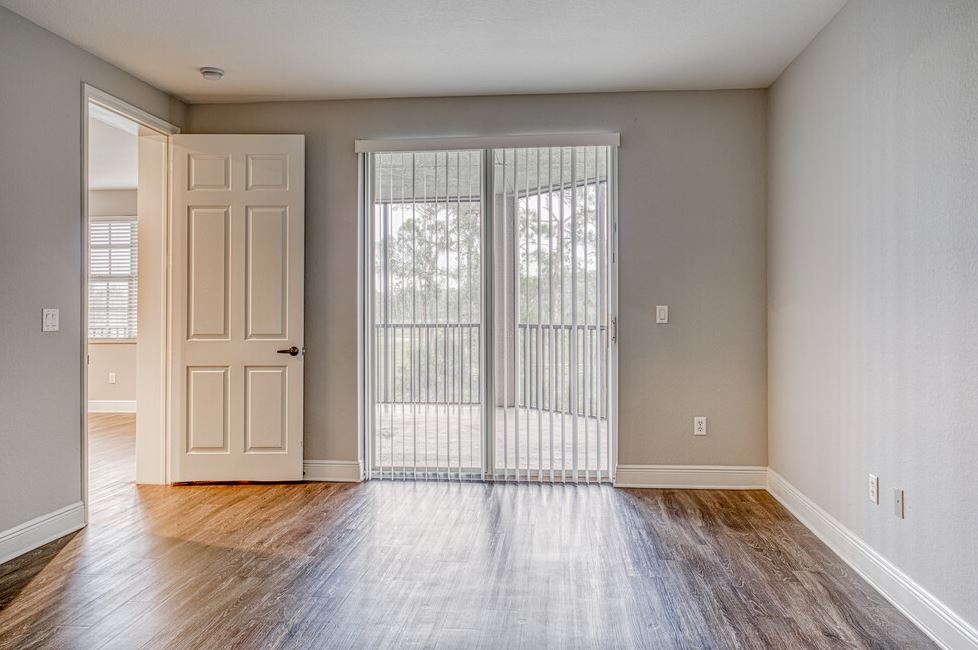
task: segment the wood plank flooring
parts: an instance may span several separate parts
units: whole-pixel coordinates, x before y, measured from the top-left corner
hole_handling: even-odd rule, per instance
[[[629,648],[931,648],[931,642],[764,492],[637,490],[591,487],[432,482],[165,487],[132,485],[132,420],[123,416],[92,416],[92,521],[88,528],[0,566],[0,648]]]

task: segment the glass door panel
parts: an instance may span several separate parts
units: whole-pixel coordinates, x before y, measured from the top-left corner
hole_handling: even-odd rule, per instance
[[[553,481],[608,481],[611,476],[609,409],[609,323],[610,201],[611,149],[607,147],[494,149],[494,209],[495,415],[492,475],[502,479]]]
[[[376,154],[371,155],[372,239],[372,367],[372,474],[376,477],[439,478],[482,478],[484,464],[481,391],[482,309],[481,233],[482,151],[453,151]]]

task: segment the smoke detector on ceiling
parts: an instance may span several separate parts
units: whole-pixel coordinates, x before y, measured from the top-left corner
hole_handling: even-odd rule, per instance
[[[200,73],[205,80],[214,81],[221,80],[224,75],[224,70],[220,68],[207,66],[200,68]]]

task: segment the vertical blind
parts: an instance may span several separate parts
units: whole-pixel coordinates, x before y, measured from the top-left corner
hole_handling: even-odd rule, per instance
[[[372,167],[373,297],[373,431],[372,446],[375,477],[478,478],[482,476],[483,458],[482,412],[480,407],[482,330],[481,287],[482,153],[478,151],[374,154]]]
[[[135,217],[105,219],[92,219],[89,223],[89,255],[88,336],[92,339],[135,339],[137,334],[137,221]]]
[[[613,478],[610,363],[613,243],[612,204],[613,146],[584,146],[503,148],[480,150],[370,152],[364,155],[365,307],[366,432],[370,454],[369,475],[375,478],[466,478],[525,481],[607,482]]]
[[[569,481],[610,481],[613,471],[609,419],[609,307],[611,246],[610,207],[611,148],[606,146],[499,149],[493,151],[496,196],[495,307],[498,324],[494,341],[501,352],[496,370],[496,438],[493,477],[506,480]]]

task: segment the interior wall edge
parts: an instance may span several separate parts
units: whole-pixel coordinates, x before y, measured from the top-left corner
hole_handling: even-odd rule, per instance
[[[80,529],[85,526],[85,510],[83,502],[79,501],[0,532],[0,565],[12,559]]]
[[[976,176],[978,172],[978,76],[978,5],[970,0],[911,1],[850,0],[770,88],[768,139],[768,464],[817,504],[973,626],[978,625],[978,600],[974,577],[978,572],[978,499],[973,488],[978,446],[973,424],[978,418],[978,402],[971,398],[978,386],[978,266],[974,265],[978,236]],[[869,475],[879,478],[879,502],[866,497]],[[904,496],[904,517],[894,514],[895,490]]]
[[[861,538],[774,470],[768,469],[767,490],[791,513],[876,590],[942,647],[953,649],[978,649],[978,630],[952,610],[939,599],[917,583],[900,568],[887,559]]]
[[[4,83],[0,108],[5,153],[0,163],[0,253],[4,272],[0,276],[0,293],[4,298],[4,309],[0,311],[0,327],[7,335],[0,342],[0,412],[5,413],[0,428],[5,447],[0,457],[0,528],[6,530],[82,500],[82,472],[84,344],[81,309],[83,240],[82,235],[82,89],[85,82],[169,121],[183,124],[187,107],[178,100],[0,6],[0,78]],[[60,309],[60,332],[40,332],[41,308]],[[9,215],[26,215],[30,218],[5,218]]]

